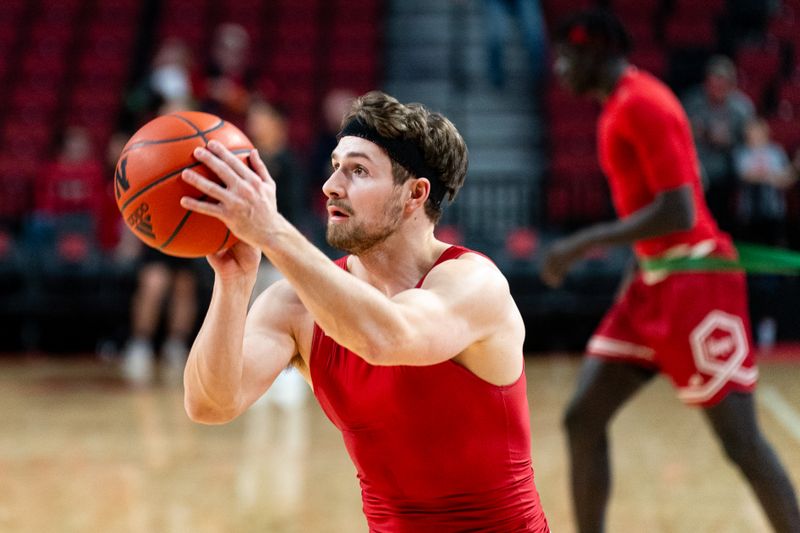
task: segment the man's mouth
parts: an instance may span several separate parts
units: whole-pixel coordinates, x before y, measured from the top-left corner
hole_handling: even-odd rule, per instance
[[[328,205],[327,209],[329,214],[329,220],[343,220],[349,218],[350,215],[345,211],[335,206]]]

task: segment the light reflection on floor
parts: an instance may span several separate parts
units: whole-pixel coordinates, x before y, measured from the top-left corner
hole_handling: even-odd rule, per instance
[[[222,427],[192,424],[183,413],[181,391],[175,387],[129,388],[118,378],[114,367],[89,359],[0,359],[0,532],[229,532],[322,533],[366,531],[354,469],[347,457],[340,436],[311,398],[297,408],[263,399],[239,419]],[[759,509],[738,474],[725,463],[699,412],[681,407],[665,380],[658,380],[621,412],[611,431],[616,484],[609,514],[609,531],[676,532],[680,531],[750,533],[768,530]],[[533,453],[539,490],[554,532],[573,532],[567,494],[564,437],[560,425],[561,413],[573,386],[579,359],[572,356],[529,357],[527,368],[533,432]],[[761,381],[769,401],[759,401],[760,419],[796,484],[800,484],[800,444],[793,432],[791,418],[800,407],[800,363],[763,361]],[[789,406],[788,414],[773,406]]]

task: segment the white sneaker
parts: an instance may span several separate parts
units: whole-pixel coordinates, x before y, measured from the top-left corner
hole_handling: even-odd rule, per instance
[[[125,349],[122,369],[124,378],[132,384],[139,386],[151,384],[153,377],[155,356],[150,342],[139,339],[134,339],[129,341]]]
[[[178,339],[170,338],[164,342],[161,350],[162,364],[162,375],[165,381],[172,384],[182,384],[184,370],[189,351],[186,343]]]

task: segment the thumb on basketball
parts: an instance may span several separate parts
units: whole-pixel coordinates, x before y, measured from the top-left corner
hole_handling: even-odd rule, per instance
[[[207,256],[207,260],[218,276],[224,280],[237,279],[243,276],[254,278],[257,273],[261,255],[261,251],[257,248],[243,241],[239,241],[230,248]]]

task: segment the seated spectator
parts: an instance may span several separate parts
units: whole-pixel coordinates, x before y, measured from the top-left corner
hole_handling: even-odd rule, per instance
[[[90,135],[84,127],[70,126],[61,133],[54,158],[43,166],[35,187],[34,210],[30,217],[26,231],[28,243],[37,251],[43,252],[54,248],[62,258],[73,262],[81,260],[97,246],[98,217],[104,203],[105,185],[102,163],[95,154]]]
[[[707,201],[710,209],[721,227],[730,232],[734,226],[732,205],[736,182],[732,161],[733,148],[743,141],[745,124],[753,118],[755,113],[752,101],[736,87],[737,81],[735,65],[729,58],[722,56],[713,56],[707,65],[705,82],[688,93],[683,102],[692,126],[695,143],[702,168]]]
[[[737,209],[737,221],[739,228],[739,237],[744,240],[771,245],[784,245],[786,208],[785,190],[792,186],[797,178],[793,173],[792,165],[783,147],[770,140],[768,123],[763,119],[757,118],[747,124],[745,131],[745,143],[734,151],[734,160],[736,172],[739,179]]]

